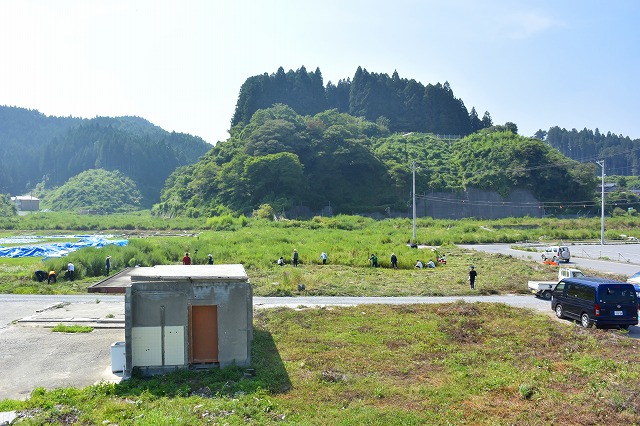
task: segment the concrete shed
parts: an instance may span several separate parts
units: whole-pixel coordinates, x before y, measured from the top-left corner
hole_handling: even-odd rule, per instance
[[[131,286],[125,290],[125,376],[130,376],[134,368],[138,367],[144,375],[156,374],[183,368],[205,368],[230,365],[248,366],[250,362],[251,344],[253,335],[252,322],[252,289],[243,266],[239,264],[225,265],[164,265],[136,268],[131,275]]]
[[[14,203],[18,211],[39,211],[39,199],[30,195],[19,196],[11,197],[11,199]]]

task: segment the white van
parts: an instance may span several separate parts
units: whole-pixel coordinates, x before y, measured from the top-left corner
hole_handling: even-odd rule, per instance
[[[545,248],[541,256],[543,261],[549,260],[556,261],[563,261],[568,263],[570,260],[570,249],[566,246],[551,246]]]

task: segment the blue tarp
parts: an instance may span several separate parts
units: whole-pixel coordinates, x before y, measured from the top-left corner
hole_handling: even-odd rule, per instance
[[[76,236],[81,239],[77,242],[51,243],[44,243],[40,245],[18,246],[6,248],[0,246],[0,257],[14,258],[29,257],[39,257],[48,258],[65,256],[79,249],[87,247],[93,247],[100,248],[109,245],[126,246],[129,240],[109,240],[104,236],[88,235]],[[55,237],[67,239],[74,236],[57,236]],[[53,238],[51,236],[42,238]]]

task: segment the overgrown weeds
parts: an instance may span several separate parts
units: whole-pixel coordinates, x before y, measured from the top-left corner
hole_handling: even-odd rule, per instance
[[[143,232],[129,233],[129,246],[82,249],[65,257],[41,262],[38,258],[0,260],[0,293],[83,293],[89,285],[105,278],[105,257],[111,255],[111,273],[129,267],[163,264],[179,264],[185,252],[189,251],[194,264],[204,264],[210,252],[216,263],[242,263],[249,274],[256,296],[290,296],[300,294],[314,295],[383,296],[417,295],[432,296],[475,294],[525,293],[528,279],[552,280],[555,276],[555,268],[502,255],[492,255],[459,248],[456,244],[468,242],[508,242],[514,240],[549,240],[557,229],[580,236],[585,232],[599,237],[599,222],[588,220],[513,219],[488,222],[473,220],[458,221],[418,219],[420,243],[433,244],[415,250],[406,244],[412,225],[409,219],[376,220],[354,216],[339,216],[330,218],[316,217],[309,221],[274,221],[221,218],[220,223],[239,223],[234,229],[216,231],[178,232],[170,235],[160,232]],[[61,275],[56,286],[36,282],[33,274],[36,269],[63,271],[70,260],[76,267],[76,281],[68,282]],[[447,254],[447,265],[431,269],[415,270],[414,265],[418,259],[425,263],[436,258],[438,254]],[[472,292],[466,281],[469,264],[475,264],[479,274],[476,289]],[[123,220],[119,215],[101,218],[105,227],[111,228]],[[291,266],[293,249],[299,250],[300,265],[297,269]],[[380,268],[371,268],[368,259],[373,252],[377,255]],[[398,257],[399,270],[390,269],[391,252]],[[329,255],[327,265],[323,265],[319,255],[324,251]],[[281,255],[285,261],[285,267],[275,263]],[[141,228],[149,218],[140,216]],[[619,224],[628,228],[630,218]]]

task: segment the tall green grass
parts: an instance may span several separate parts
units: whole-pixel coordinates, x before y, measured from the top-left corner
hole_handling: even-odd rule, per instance
[[[186,230],[201,229],[205,227],[205,218],[161,218],[151,215],[150,211],[139,211],[141,212],[104,215],[81,215],[68,212],[34,212],[24,216],[6,217],[0,217],[0,229],[11,230],[47,230],[102,231],[115,229],[120,230]]]
[[[47,260],[44,264],[38,259],[0,259],[0,292],[19,293],[84,292],[88,286],[103,278],[106,254],[111,256],[112,273],[127,267],[163,264],[179,264],[185,252],[190,252],[194,264],[204,264],[209,253],[213,255],[215,263],[241,263],[246,268],[257,295],[295,295],[299,284],[305,284],[305,294],[326,295],[452,295],[472,293],[465,283],[469,264],[476,264],[479,273],[477,293],[525,292],[527,279],[553,279],[553,268],[509,258],[488,255],[460,249],[457,244],[502,242],[521,243],[529,241],[548,244],[552,242],[590,239],[597,240],[600,236],[600,221],[593,219],[569,220],[518,218],[495,221],[465,220],[457,221],[422,218],[417,221],[418,242],[429,246],[416,251],[405,244],[412,234],[412,221],[407,219],[375,220],[358,216],[316,217],[308,221],[285,221],[275,222],[228,217],[208,221],[210,229],[202,227],[185,231],[160,232],[153,230],[113,231],[123,217],[103,216],[103,224],[113,232],[129,238],[129,245],[125,247],[109,246],[100,249],[90,248],[80,250],[64,258]],[[61,280],[56,287],[34,283],[33,271],[39,269],[63,271],[70,260],[76,267],[77,282],[71,283]],[[640,236],[639,218],[615,218],[608,222],[607,237],[622,239],[621,235]],[[448,263],[445,267],[416,271],[413,267],[418,259],[426,262],[436,257],[432,247],[447,255]],[[370,269],[368,259],[373,252],[377,255],[381,268]],[[293,249],[298,249],[301,264],[299,268],[291,267]],[[391,252],[399,258],[399,270],[389,270]],[[329,253],[328,264],[323,266],[320,257],[321,252]],[[281,255],[288,264],[283,267],[276,266],[276,261]],[[141,214],[140,219],[144,224],[148,217]],[[538,259],[533,252],[530,259]],[[137,216],[126,216],[131,220]]]

